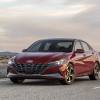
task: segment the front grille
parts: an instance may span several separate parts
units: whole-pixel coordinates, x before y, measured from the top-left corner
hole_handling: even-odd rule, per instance
[[[21,73],[30,74],[39,74],[49,65],[45,64],[15,64],[17,72]]]

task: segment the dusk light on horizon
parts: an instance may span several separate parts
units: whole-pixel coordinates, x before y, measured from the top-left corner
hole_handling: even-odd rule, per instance
[[[35,41],[40,39],[51,38],[74,38],[81,39],[88,42],[90,44],[97,50],[100,51],[100,5],[100,0],[0,0],[0,50],[9,51],[19,52],[23,49],[26,48]]]

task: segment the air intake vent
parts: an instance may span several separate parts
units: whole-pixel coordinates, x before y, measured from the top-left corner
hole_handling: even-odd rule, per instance
[[[17,72],[27,74],[39,74],[49,65],[45,64],[15,64],[17,71]]]

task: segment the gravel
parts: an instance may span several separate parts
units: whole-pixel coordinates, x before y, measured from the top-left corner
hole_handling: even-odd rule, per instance
[[[59,82],[51,80],[52,81],[42,80],[27,80],[22,84],[14,84],[8,79],[0,79],[0,100],[100,100],[100,88],[96,88],[94,87],[100,86],[100,82],[99,80],[97,81],[91,81],[87,78],[89,77],[84,77],[86,78],[79,78],[71,85],[61,85]]]

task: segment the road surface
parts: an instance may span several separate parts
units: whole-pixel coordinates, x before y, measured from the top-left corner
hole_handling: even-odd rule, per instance
[[[0,79],[0,100],[100,100],[100,80],[96,81],[91,81],[87,78],[89,77],[83,77],[85,78],[80,78],[76,79],[76,81],[71,85],[61,85],[59,82],[55,81],[39,80],[26,80],[23,84],[19,85],[17,83],[17,85],[10,82],[9,79]]]

